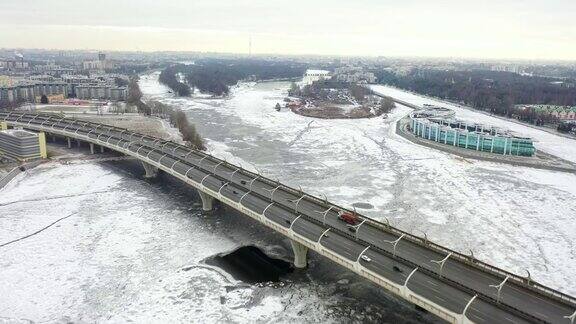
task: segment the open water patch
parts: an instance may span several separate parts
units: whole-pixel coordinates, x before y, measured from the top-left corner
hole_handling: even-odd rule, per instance
[[[222,269],[231,275],[237,280],[252,284],[267,282],[278,282],[282,276],[294,271],[292,264],[284,260],[273,258],[269,256],[257,247],[250,245],[241,247],[229,253],[215,255],[205,260],[205,263]]]
[[[373,209],[374,207],[373,205],[368,203],[362,202],[355,202],[357,203],[353,203],[352,206],[359,209]]]

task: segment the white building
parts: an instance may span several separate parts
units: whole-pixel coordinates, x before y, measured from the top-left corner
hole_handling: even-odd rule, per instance
[[[325,70],[320,70],[310,69],[305,72],[305,73],[303,77],[302,84],[305,85],[309,85],[316,81],[322,80],[326,80],[331,78],[331,76],[330,72]]]

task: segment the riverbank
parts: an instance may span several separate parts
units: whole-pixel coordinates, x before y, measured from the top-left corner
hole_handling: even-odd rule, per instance
[[[516,166],[531,167],[529,168],[565,172],[576,174],[576,164],[546,153],[540,151],[536,151],[533,157],[502,155],[479,151],[457,147],[418,137],[408,130],[410,122],[409,115],[397,121],[396,132],[398,135],[416,144],[446,152],[464,158],[468,158],[477,160],[501,163]]]
[[[576,139],[576,135],[569,134],[560,132],[554,128],[550,126],[537,126],[530,123],[527,123],[520,120],[503,116],[497,115],[487,112],[483,110],[475,109],[469,106],[463,105],[460,103],[445,99],[430,96],[423,94],[418,93],[410,90],[403,89],[393,86],[387,85],[383,85],[386,87],[409,93],[418,96],[440,102],[445,102],[451,105],[457,106],[457,107],[481,114],[504,121],[528,127],[550,133],[550,134],[559,136],[564,137],[570,139]],[[415,109],[420,109],[422,106],[413,105],[404,101],[394,100],[400,103],[408,106]]]
[[[385,113],[368,107],[361,106],[341,107],[325,104],[320,106],[308,107],[304,106],[296,107],[290,107],[290,110],[294,113],[302,116],[323,119],[358,119],[379,117]]]
[[[283,108],[279,113],[273,109],[277,102],[282,103],[290,83],[241,84],[233,88],[230,97],[220,100],[208,100],[172,97],[157,81],[156,74],[141,78],[141,87],[145,95],[182,109],[206,140],[209,153],[278,179],[294,187],[301,186],[305,190],[346,206],[361,202],[373,207],[361,212],[382,222],[387,217],[394,226],[415,233],[426,232],[429,239],[464,253],[473,248],[476,257],[520,273],[525,267],[542,283],[572,294],[576,293],[576,282],[572,275],[576,270],[576,263],[567,263],[576,247],[571,237],[576,228],[576,221],[569,216],[576,212],[576,192],[573,185],[576,174],[523,167],[464,158],[415,144],[396,134],[396,122],[412,110],[398,103],[386,118],[346,119],[325,120],[303,117]],[[552,138],[540,137],[539,146],[568,147]],[[477,116],[463,115],[477,121]]]

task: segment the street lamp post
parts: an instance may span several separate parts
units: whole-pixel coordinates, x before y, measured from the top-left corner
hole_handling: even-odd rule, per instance
[[[396,255],[396,249],[397,245],[401,239],[406,235],[404,234],[402,234],[399,238],[393,241],[384,240],[384,242],[388,243],[393,244],[393,257],[397,256]]]
[[[407,288],[408,281],[410,280],[410,279],[419,268],[417,266],[407,277],[405,283],[404,282],[404,287]]]
[[[527,274],[526,278],[526,282],[529,286],[532,282],[532,280],[530,272],[526,269],[525,270]]]
[[[201,166],[204,159],[205,159],[209,156],[207,155],[206,155],[200,159],[199,162],[199,166]]]
[[[428,242],[427,233],[423,231],[419,231],[424,235],[424,241],[425,245],[428,245]]]
[[[330,206],[327,210],[323,212],[319,211],[314,211],[317,213],[323,214],[323,224],[325,224],[326,217],[329,211],[330,212],[334,207],[335,206]]]
[[[295,212],[297,215],[298,211],[298,207],[300,202],[305,196],[305,194],[303,194],[299,199],[291,201],[294,203],[295,203]]]
[[[390,222],[388,218],[385,216],[384,217],[384,218],[386,222],[388,229],[390,229],[391,225],[390,227]]]
[[[358,232],[360,228],[366,221],[366,219],[365,219],[359,224],[351,227],[355,228],[355,234],[354,232],[355,239],[358,239],[357,234],[358,236]]]
[[[452,252],[451,252],[443,259],[439,261],[437,260],[431,260],[432,263],[435,263],[440,265],[440,267],[439,276],[442,277],[443,268],[445,263],[449,258],[452,254]]]
[[[300,215],[296,217],[290,224],[290,225],[289,229],[292,230],[293,224],[303,215]]]
[[[252,186],[255,181],[259,179],[260,175],[258,173],[257,177],[252,179],[249,184],[249,190],[252,191]]]
[[[474,295],[468,302],[465,307],[462,314],[464,316],[466,316],[466,313],[469,307],[477,297],[479,295]]]
[[[270,207],[275,203],[273,202],[272,202],[263,210],[262,214],[265,218],[265,214],[268,208]]]
[[[324,199],[324,202],[327,206],[328,204],[327,196],[323,194],[322,195]]]
[[[497,289],[497,300],[498,304],[500,302],[501,290],[509,278],[509,276],[505,276],[507,277],[498,285],[489,285],[489,286]]]
[[[322,238],[323,237],[327,234],[326,233],[331,229],[329,228],[327,229],[322,233],[317,242],[319,244]]]
[[[229,185],[230,182],[227,182],[223,184],[218,191],[218,194],[221,194],[221,190],[225,187]]]
[[[271,193],[271,200],[274,201],[274,195],[275,191],[281,187],[279,184],[278,186],[273,189],[269,190],[264,188],[264,190],[265,190]]]
[[[568,316],[565,316],[563,317],[569,319],[571,324],[574,324],[575,323],[576,315],[576,310],[572,315]]]
[[[472,250],[470,248],[469,252],[470,250],[470,254],[469,258],[471,262],[474,262],[476,260],[474,254]]]
[[[237,168],[236,170],[231,173],[231,177],[230,180],[232,181],[234,177],[235,173],[236,173],[241,170],[239,169],[241,168]]]
[[[213,172],[216,173],[216,169],[222,164],[226,162],[225,161],[224,159],[223,161],[221,161],[217,164],[216,165],[214,168]]]
[[[369,246],[365,248],[359,255],[356,261],[356,263],[359,263],[359,261],[362,256],[370,247],[371,246]]]

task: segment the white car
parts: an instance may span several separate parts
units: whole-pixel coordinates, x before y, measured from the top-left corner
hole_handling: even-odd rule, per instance
[[[367,257],[369,256],[363,255],[362,254],[361,259],[367,262],[371,262],[372,261],[371,258]]]

